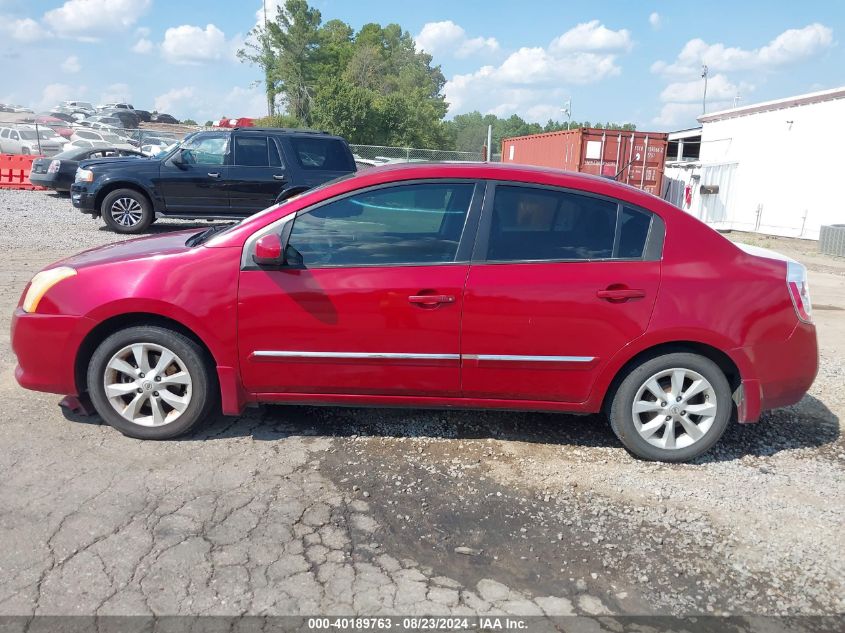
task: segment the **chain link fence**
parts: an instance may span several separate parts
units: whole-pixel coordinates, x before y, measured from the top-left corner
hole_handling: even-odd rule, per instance
[[[354,144],[349,144],[359,166],[370,165],[374,166],[383,164],[409,162],[442,162],[446,161],[469,162],[481,161],[485,158],[481,152],[468,152],[414,148]]]

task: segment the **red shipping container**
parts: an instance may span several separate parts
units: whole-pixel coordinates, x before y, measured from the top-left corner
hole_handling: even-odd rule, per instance
[[[668,134],[657,132],[637,132],[588,128],[581,128],[554,132],[502,139],[502,163],[517,163],[555,168],[609,177],[656,195],[661,195]]]

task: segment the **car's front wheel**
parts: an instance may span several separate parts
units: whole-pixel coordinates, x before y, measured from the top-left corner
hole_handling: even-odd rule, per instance
[[[695,458],[708,450],[719,440],[731,418],[733,404],[729,384],[722,370],[711,359],[692,353],[670,353],[648,360],[631,370],[618,387],[610,406],[609,418],[613,431],[630,452],[643,459],[670,462],[682,462]]]
[[[108,194],[103,200],[100,210],[102,218],[109,227],[116,232],[126,234],[134,234],[141,233],[149,227],[154,218],[152,206],[148,198],[138,191],[131,189],[118,189]]]
[[[87,381],[90,398],[100,416],[109,424],[128,436],[143,439],[168,439],[187,433],[208,416],[216,401],[215,381],[212,369],[204,351],[196,342],[178,332],[157,326],[137,326],[118,331],[105,339],[95,350],[88,367]]]

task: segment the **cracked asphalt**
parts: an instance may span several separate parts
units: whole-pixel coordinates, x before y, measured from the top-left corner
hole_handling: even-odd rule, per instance
[[[731,427],[715,450],[690,465],[640,463],[625,452],[600,417],[515,413],[261,407],[237,419],[218,417],[189,438],[157,443],[127,439],[95,418],[65,417],[57,405],[59,396],[22,391],[13,380],[14,361],[7,337],[0,338],[0,615],[143,615],[488,614],[543,615],[841,614],[845,606],[844,519],[845,513],[845,446],[841,431],[845,353],[845,261],[814,255],[809,245],[781,240],[769,245],[808,262],[821,344],[821,372],[810,393],[799,405],[767,414],[759,425]],[[67,199],[40,192],[0,191],[0,324],[7,332],[11,313],[28,278],[47,263],[78,250],[118,239],[71,208]]]

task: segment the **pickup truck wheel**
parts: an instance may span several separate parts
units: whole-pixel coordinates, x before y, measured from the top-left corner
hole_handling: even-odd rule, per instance
[[[119,189],[112,192],[105,197],[100,208],[101,215],[107,225],[117,233],[128,234],[135,234],[140,233],[147,229],[154,219],[151,202],[142,194],[132,189]]]
[[[211,364],[203,350],[196,342],[178,332],[157,326],[137,326],[121,330],[106,338],[95,350],[88,367],[87,384],[92,403],[105,422],[131,438],[159,440],[168,439],[187,433],[209,416],[217,401],[217,385]]]
[[[710,359],[691,353],[670,353],[648,360],[632,370],[620,384],[611,404],[609,417],[613,431],[629,451],[642,459],[669,462],[682,462],[695,458],[710,449],[721,437],[731,417],[733,405],[729,383],[720,368]]]

